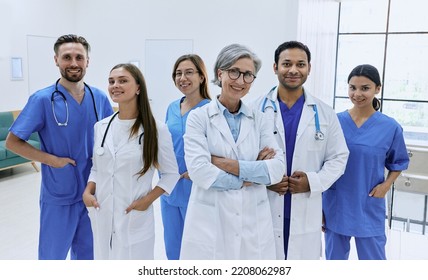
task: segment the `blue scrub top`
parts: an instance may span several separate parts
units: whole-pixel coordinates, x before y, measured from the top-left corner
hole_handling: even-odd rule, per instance
[[[94,132],[93,127],[96,121],[93,101],[89,90],[85,86],[85,95],[80,105],[60,83],[57,89],[64,94],[68,105],[69,117],[67,126],[59,126],[54,117],[51,101],[52,94],[55,90],[55,85],[42,89],[30,96],[28,102],[9,130],[22,140],[28,140],[32,132],[38,132],[41,142],[41,150],[59,157],[68,157],[76,161],[76,167],[69,164],[61,168],[54,168],[42,163],[42,169],[40,201],[44,203],[59,205],[70,205],[82,200],[82,194],[86,186],[92,163]],[[106,94],[98,89],[91,87],[94,97],[99,120],[111,115],[113,111]],[[59,123],[64,123],[67,115],[64,99],[56,92],[54,98],[54,104],[55,114]]]
[[[377,185],[385,181],[385,168],[391,171],[399,171],[407,169],[409,160],[401,126],[393,119],[379,112],[375,112],[359,129],[346,110],[338,114],[339,121],[342,127],[348,148],[350,152],[345,172],[323,195],[323,207],[327,228],[339,234],[358,237],[367,237],[384,235],[385,229],[385,198],[370,197],[369,192]]]
[[[210,100],[208,99],[201,100],[198,104],[182,116],[180,106],[185,97],[183,97],[171,103],[168,107],[166,115],[166,123],[171,134],[176,158],[179,170],[179,174],[182,174],[187,171],[187,167],[185,163],[184,154],[184,142],[183,137],[185,133],[187,118],[190,112],[196,108],[200,107],[210,102]],[[172,193],[168,195],[162,195],[161,199],[171,205],[179,207],[187,206],[191,191],[192,181],[188,179],[182,178],[178,180],[178,181]]]
[[[287,167],[287,176],[291,176],[292,165],[292,161],[294,152],[296,139],[298,126],[300,121],[302,111],[305,100],[303,93],[301,96],[290,109],[278,97],[285,134],[286,161]],[[284,196],[284,219],[289,219],[291,211],[291,193],[287,192]]]

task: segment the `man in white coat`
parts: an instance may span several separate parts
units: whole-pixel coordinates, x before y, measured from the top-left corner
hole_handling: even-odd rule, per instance
[[[265,123],[264,114],[249,107],[240,99],[248,93],[262,62],[245,46],[234,44],[226,47],[219,53],[214,69],[215,76],[214,83],[221,87],[221,94],[207,105],[197,108],[189,114],[184,137],[185,145],[185,158],[189,175],[193,182],[184,228],[180,259],[276,259],[273,228],[266,186],[280,182],[285,167],[283,154],[273,136],[269,123]],[[272,148],[271,152],[264,147]]]
[[[282,43],[275,51],[274,71],[278,78],[279,83],[278,87],[274,87],[268,94],[257,99],[253,105],[264,113],[274,125],[273,132],[279,145],[285,152],[286,168],[281,182],[268,187],[268,194],[271,205],[275,238],[277,259],[291,259],[295,260],[304,259],[320,259],[321,255],[322,203],[322,192],[329,188],[344,172],[349,154],[342,130],[335,112],[332,108],[308,93],[303,86],[310,72],[311,66],[310,62],[311,56],[308,46],[296,41]]]

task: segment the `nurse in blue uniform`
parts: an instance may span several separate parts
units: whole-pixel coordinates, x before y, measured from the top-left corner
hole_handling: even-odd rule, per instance
[[[190,111],[204,105],[210,101],[210,99],[207,82],[208,78],[204,62],[197,54],[187,54],[178,58],[173,68],[172,76],[175,86],[185,95],[169,105],[166,114],[166,122],[172,137],[175,155],[179,169],[180,177],[173,191],[169,196],[165,195],[161,196],[161,209],[164,231],[164,239],[167,258],[171,260],[178,260],[180,255],[181,242],[185,218],[192,185],[192,182],[188,176],[187,169],[184,158],[184,143],[183,136],[185,132],[186,122]]]
[[[41,162],[40,223],[39,244],[39,259],[66,259],[70,250],[70,259],[93,259],[93,247],[91,227],[86,208],[82,200],[82,194],[85,188],[92,164],[92,156],[94,133],[93,127],[96,122],[112,114],[112,108],[106,94],[98,89],[86,85],[83,80],[89,63],[88,53],[90,49],[88,42],[82,37],[71,34],[59,37],[54,46],[55,54],[54,58],[62,77],[51,85],[34,93],[10,129],[7,141],[7,148],[20,155],[35,161]],[[41,149],[37,150],[25,142],[33,132],[38,132],[41,142]]]
[[[330,260],[343,260],[348,259],[350,250],[350,239],[354,237],[359,260],[386,260],[385,247],[386,243],[385,226],[385,197],[395,179],[400,175],[401,171],[407,169],[409,161],[403,135],[403,129],[394,119],[379,112],[380,102],[375,96],[381,90],[381,83],[379,74],[376,68],[370,65],[364,64],[354,68],[348,76],[348,95],[353,104],[352,108],[338,114],[350,153],[345,172],[323,195],[323,208],[325,220],[325,250],[326,258]],[[385,167],[388,171],[385,179]]]

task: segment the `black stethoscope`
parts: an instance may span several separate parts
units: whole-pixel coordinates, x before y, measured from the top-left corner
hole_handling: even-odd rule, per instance
[[[319,121],[317,106],[318,105],[315,104],[311,105],[315,114],[315,140],[320,140],[320,141],[324,140],[324,133],[321,131]],[[266,96],[264,99],[262,106],[262,112],[265,112],[266,104],[267,100],[270,100],[274,111],[276,114],[277,110],[277,107],[274,101],[270,99]]]
[[[108,132],[112,122],[114,119],[119,113],[119,111],[113,115],[109,121],[105,131],[103,137],[100,147],[99,146],[96,150],[96,154],[100,156],[102,156],[104,153],[105,152],[104,145],[106,138]],[[139,145],[141,145],[141,141],[144,134],[144,132],[142,132],[139,137]]]
[[[55,90],[52,92],[51,97],[51,103],[53,116],[58,126],[66,126],[68,125],[69,115],[69,110],[68,105],[65,94],[59,90],[58,89],[58,84],[60,80],[61,79],[58,79],[55,84]],[[62,98],[64,102],[66,110],[66,118],[65,122],[59,122],[55,112],[54,100],[55,94],[59,94]],[[91,95],[93,103],[94,110],[97,122],[99,121],[98,114],[96,107],[96,105],[94,95],[90,87],[85,83],[84,84],[84,85],[89,91]]]

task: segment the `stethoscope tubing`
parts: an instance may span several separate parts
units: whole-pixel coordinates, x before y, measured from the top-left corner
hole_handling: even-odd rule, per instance
[[[103,137],[100,147],[99,146],[96,150],[97,155],[102,156],[104,153],[104,146],[106,138],[107,135],[110,128],[111,124],[116,116],[120,113],[119,112],[118,110],[110,119],[108,123],[105,131]],[[142,132],[139,137],[139,145],[141,145],[141,141],[144,134],[144,132]]]
[[[315,140],[324,140],[324,133],[321,131],[320,126],[319,118],[318,113],[317,106],[316,104],[312,104],[313,111],[315,112]],[[277,107],[275,101],[274,101],[270,99],[266,96],[263,101],[262,106],[262,112],[265,112],[267,100],[270,100],[271,102],[272,107],[274,111],[274,113],[277,113]],[[274,88],[271,90],[272,91]]]
[[[65,94],[59,90],[58,89],[58,84],[60,80],[61,79],[58,79],[55,84],[55,90],[52,92],[51,97],[51,103],[53,115],[54,119],[58,126],[67,126],[68,124],[69,116],[69,112],[68,103]],[[54,98],[56,93],[60,95],[64,102],[66,109],[66,119],[64,123],[60,123],[57,118],[55,111]],[[99,119],[94,95],[90,87],[85,83],[84,82],[84,86],[89,90],[93,103],[94,111],[97,123]]]

